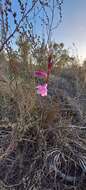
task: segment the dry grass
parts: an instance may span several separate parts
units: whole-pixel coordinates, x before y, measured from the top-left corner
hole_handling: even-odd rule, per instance
[[[67,80],[79,81],[83,82],[83,88],[78,85],[76,86],[79,93],[79,96],[74,99],[68,96],[61,105],[61,98],[65,99],[64,98],[64,93],[59,89],[52,89],[55,87],[51,86],[51,90],[57,92],[53,96],[49,95],[45,98],[38,96],[35,92],[35,82],[30,76],[29,80],[23,79],[19,76],[15,77],[12,81],[8,80],[5,82],[0,82],[1,95],[2,95],[6,98],[8,95],[10,100],[12,98],[15,104],[15,101],[19,111],[19,115],[16,114],[16,121],[13,122],[3,120],[0,127],[1,131],[0,138],[2,139],[0,143],[0,179],[1,183],[0,185],[2,189],[17,190],[68,190],[85,190],[86,182],[86,133],[85,135],[86,127],[81,122],[75,125],[72,124],[72,122],[74,111],[72,108],[76,103],[76,99],[79,99],[81,91],[86,90],[85,81],[85,70],[84,73],[84,77],[82,74],[84,69],[75,67],[72,67],[65,71]],[[70,111],[71,115],[68,115],[69,111],[67,108],[69,102],[70,107]],[[13,106],[8,104],[7,106],[12,108],[11,112],[14,112]],[[64,117],[64,113],[63,107],[66,109]],[[83,110],[81,110],[82,113],[82,119],[83,117]],[[84,111],[84,119],[86,114]],[[54,82],[54,80],[55,76],[52,78]],[[77,103],[77,109],[79,108]],[[75,76],[77,80],[75,80]],[[48,84],[51,85],[52,83]]]

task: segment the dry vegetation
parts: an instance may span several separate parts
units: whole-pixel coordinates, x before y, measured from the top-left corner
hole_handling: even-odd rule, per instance
[[[62,10],[63,0],[24,0],[26,1],[16,0],[16,6],[15,8],[14,1],[6,0],[1,0],[0,3],[0,190],[86,190],[86,60],[81,67],[77,58],[69,56],[68,50],[64,49],[64,44],[50,43],[51,34],[55,28],[57,28],[62,19]],[[48,82],[48,94],[46,97],[42,97],[36,93],[36,86],[40,81],[36,80],[33,75],[34,71],[41,69],[47,71],[47,65],[49,58],[49,53],[47,50],[47,44],[53,47],[52,60],[55,62]],[[43,35],[43,44],[41,38],[36,35],[36,21],[40,29],[44,30],[45,36]],[[16,51],[14,51],[14,47],[17,47]],[[47,39],[47,43],[45,42],[45,38]],[[18,7],[17,12],[16,7]]]
[[[40,66],[39,61],[37,66],[32,64],[34,63],[30,59],[29,61],[30,65],[24,64],[22,57],[19,58],[15,56],[11,55],[8,58],[8,62],[6,59],[4,53],[0,55],[2,57],[2,61],[0,58],[0,64],[1,66],[3,61],[3,67],[1,67],[0,74],[0,144],[0,189],[3,190],[62,190],[86,190],[86,68],[85,61],[82,67],[78,65],[74,57],[74,65],[73,60],[66,56],[62,58],[63,54],[61,53],[57,60],[59,64],[54,66],[49,82],[48,87],[48,97],[41,97],[37,95],[35,90],[36,82],[32,74],[34,70]],[[70,62],[72,63],[65,66],[65,63]],[[60,74],[58,74],[58,69]],[[29,71],[27,68],[28,65]]]

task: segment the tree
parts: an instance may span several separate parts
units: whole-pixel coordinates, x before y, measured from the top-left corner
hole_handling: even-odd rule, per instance
[[[0,50],[1,52],[4,48],[6,49],[10,49],[10,51],[12,47],[12,43],[15,43],[16,40],[15,40],[18,35],[21,34],[25,33],[29,39],[29,40],[33,40],[34,37],[38,31],[35,34],[34,29],[36,25],[36,22],[38,22],[37,24],[41,23],[40,26],[42,29],[45,24],[47,35],[47,40],[49,41],[51,34],[52,30],[56,28],[61,21],[62,18],[61,9],[63,2],[63,0],[50,0],[52,1],[46,0],[30,0],[32,1],[27,0],[21,1],[23,0],[1,0],[0,3],[0,34],[1,32],[0,39]],[[16,7],[18,7],[18,11],[17,12],[14,5],[14,1],[16,3]],[[54,17],[58,17],[57,13],[57,9],[59,12],[59,20],[56,18]],[[55,21],[55,20],[58,20],[56,24]],[[11,23],[10,21],[11,19]]]

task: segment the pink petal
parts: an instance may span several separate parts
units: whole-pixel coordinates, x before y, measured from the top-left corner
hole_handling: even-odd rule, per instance
[[[47,78],[47,73],[44,71],[35,71],[34,73],[34,77],[45,78]]]
[[[42,97],[47,96],[47,92],[43,93],[41,93],[41,95]]]
[[[41,95],[42,96],[47,96],[47,84],[43,84],[45,85],[39,85],[35,88],[37,88],[37,93]]]

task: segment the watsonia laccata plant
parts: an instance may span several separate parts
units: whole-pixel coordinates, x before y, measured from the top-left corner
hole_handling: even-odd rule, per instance
[[[54,62],[53,61],[53,49],[52,48],[48,48],[48,68],[47,72],[39,70],[34,72],[34,77],[41,78],[41,79],[45,79],[45,83],[44,84],[40,84],[36,86],[37,92],[38,95],[39,93],[42,97],[47,96],[48,90],[48,82],[49,78],[52,68]]]

